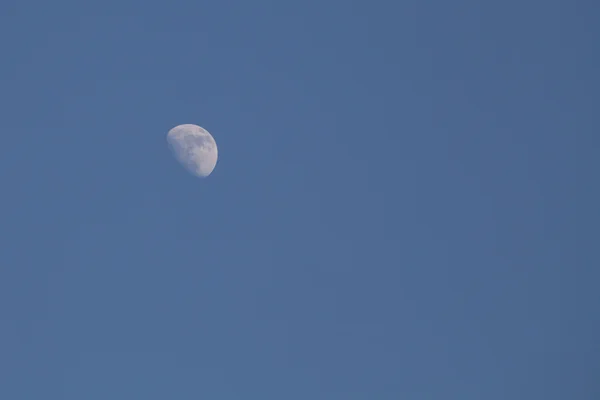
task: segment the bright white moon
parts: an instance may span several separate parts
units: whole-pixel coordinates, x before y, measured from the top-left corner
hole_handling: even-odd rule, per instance
[[[183,124],[175,127],[170,130],[167,135],[167,142],[176,159],[190,172],[199,177],[206,177],[211,174],[216,165],[218,157],[218,151],[216,143],[214,139],[209,132],[199,126],[192,124]]]

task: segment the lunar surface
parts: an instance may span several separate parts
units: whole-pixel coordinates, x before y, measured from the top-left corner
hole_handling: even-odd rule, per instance
[[[199,126],[192,124],[183,124],[175,127],[170,130],[167,135],[167,142],[176,159],[191,173],[202,178],[209,176],[215,168],[218,157],[218,151],[216,143],[214,139],[209,132]]]

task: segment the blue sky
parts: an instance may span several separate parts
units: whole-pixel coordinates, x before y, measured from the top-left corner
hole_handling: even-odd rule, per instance
[[[324,400],[401,399],[597,399],[600,394],[600,313],[598,237],[598,98],[597,7],[590,1],[340,1],[188,1],[20,2],[8,0],[0,4],[0,119],[2,123],[0,251],[0,397],[13,400],[196,399]],[[172,157],[165,142],[168,129],[187,122],[208,128],[219,145],[219,163],[211,176],[203,180],[188,174]]]

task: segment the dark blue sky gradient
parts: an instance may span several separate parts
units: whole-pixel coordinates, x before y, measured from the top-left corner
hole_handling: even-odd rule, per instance
[[[600,399],[599,189],[599,57],[597,47],[599,7],[593,1],[341,1],[105,1],[101,2],[4,0],[0,6],[0,117],[3,138],[0,148],[0,398],[14,400],[198,400],[393,400],[450,399],[471,400]],[[220,161],[212,175],[203,181],[187,173],[168,152],[166,132],[182,123],[196,123],[211,131],[219,146]]]

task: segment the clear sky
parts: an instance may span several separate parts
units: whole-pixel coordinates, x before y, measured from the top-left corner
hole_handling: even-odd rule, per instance
[[[421,1],[282,0],[180,1],[5,1],[0,2],[0,213],[0,398],[10,400],[199,400],[448,400],[594,400],[600,398],[599,189],[599,7],[593,0]],[[198,124],[212,132],[220,148],[218,166],[207,179],[196,178],[177,163],[166,145],[167,130],[184,122]]]

